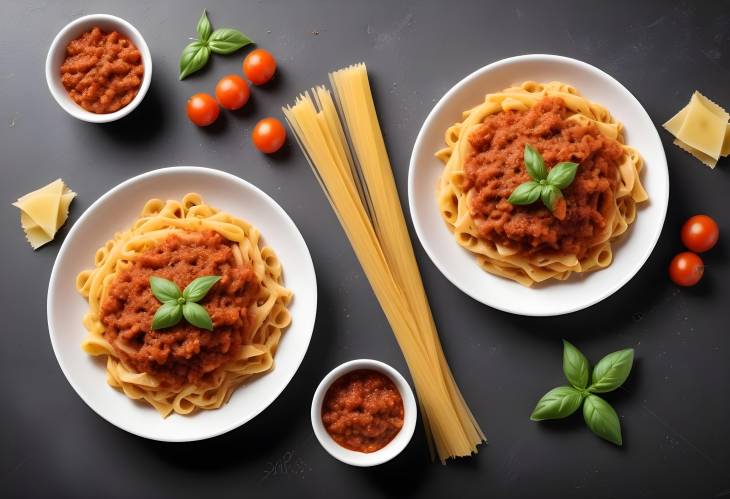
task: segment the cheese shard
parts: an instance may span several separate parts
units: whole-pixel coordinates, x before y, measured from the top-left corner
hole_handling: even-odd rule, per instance
[[[721,152],[721,156],[726,157],[730,154],[730,123],[727,124],[726,130],[723,144]]]
[[[720,106],[698,92],[694,92],[689,104],[682,109],[662,126],[675,136],[675,144],[691,154],[708,166],[714,168],[720,156],[728,156],[730,152],[730,115]]]
[[[64,224],[68,216],[68,208],[76,194],[65,185],[62,180],[58,179],[48,185],[19,198],[13,205],[20,209],[21,225],[31,246],[35,249],[51,241],[60,227]]]
[[[680,140],[675,138],[673,143],[693,156],[698,159],[703,163],[711,168],[715,168],[717,161],[717,159],[710,156],[706,154],[701,151],[691,147]]]

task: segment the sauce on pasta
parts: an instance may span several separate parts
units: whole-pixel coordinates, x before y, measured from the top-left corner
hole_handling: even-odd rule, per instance
[[[327,431],[338,444],[350,450],[366,453],[374,452],[384,447],[398,434],[404,423],[404,408],[401,396],[393,382],[386,376],[374,370],[357,370],[344,375],[333,383],[326,393],[322,408],[322,420]]]
[[[212,383],[212,373],[219,367],[235,358],[243,345],[249,343],[253,320],[249,306],[255,302],[259,289],[259,283],[250,265],[237,265],[229,242],[215,231],[185,233],[183,237],[173,234],[141,253],[131,265],[119,271],[109,286],[101,305],[100,317],[104,327],[103,336],[113,347],[117,356],[129,367],[138,372],[151,374],[166,388],[179,389],[184,385],[206,386]],[[151,330],[152,318],[160,304],[151,291],[149,280],[152,275],[174,281],[181,290],[195,278],[206,275],[218,275],[222,278],[211,289],[200,303],[208,312],[214,324],[213,332],[197,328],[184,321],[167,329]]]
[[[610,207],[619,177],[618,166],[624,153],[619,143],[601,134],[596,125],[567,119],[573,113],[559,97],[544,97],[527,111],[509,110],[486,116],[482,123],[471,132],[468,139],[474,151],[464,164],[465,177],[462,190],[474,189],[470,205],[471,214],[480,237],[527,255],[553,252],[574,254],[581,259],[591,247],[596,235],[606,226],[606,212]],[[560,162],[569,161],[580,163],[573,183],[563,190],[564,198],[554,216],[540,202],[525,206],[514,206],[507,201],[514,188],[530,179],[523,163],[525,143],[535,147],[543,157],[548,168]]]

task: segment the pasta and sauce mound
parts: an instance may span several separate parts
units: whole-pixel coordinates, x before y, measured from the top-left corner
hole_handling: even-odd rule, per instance
[[[519,86],[486,96],[484,103],[464,113],[464,121],[448,128],[445,138],[447,146],[435,155],[446,163],[437,191],[440,213],[459,244],[476,255],[479,265],[488,272],[511,279],[527,286],[552,279],[565,280],[574,272],[585,272],[606,267],[612,262],[611,242],[625,232],[636,216],[636,204],[649,199],[638,178],[643,163],[639,152],[623,143],[621,123],[614,120],[606,109],[582,97],[574,87],[558,82],[545,83],[526,82]],[[552,212],[542,203],[523,205],[511,204],[508,199],[518,186],[531,179],[522,160],[526,144],[537,150],[549,169],[562,161],[579,163],[573,182],[562,191],[559,209]]]
[[[172,413],[187,414],[197,409],[217,409],[226,402],[234,389],[253,375],[269,371],[283,330],[291,321],[287,307],[293,294],[282,286],[282,268],[273,249],[260,246],[258,230],[245,221],[206,205],[198,194],[189,193],[180,201],[149,200],[130,230],[120,232],[97,251],[94,269],[82,271],[77,278],[77,289],[89,302],[89,311],[82,321],[89,332],[81,347],[90,355],[107,355],[107,382],[133,399],[141,399],[154,406],[164,418]],[[153,329],[153,318],[160,305],[150,288],[150,278],[154,276],[173,281],[181,290],[198,277],[212,275],[221,277],[200,302],[212,320],[213,329],[209,331],[182,321],[170,327]]]

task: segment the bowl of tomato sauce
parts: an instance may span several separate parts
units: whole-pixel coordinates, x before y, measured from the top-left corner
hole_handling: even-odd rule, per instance
[[[398,371],[383,362],[370,359],[357,359],[340,365],[327,374],[315,391],[311,411],[312,426],[319,442],[330,455],[347,464],[364,467],[373,466],[389,461],[399,454],[409,443],[414,432],[417,418],[417,407],[413,393],[408,383]]]
[[[45,70],[48,87],[53,97],[64,110],[76,118],[87,122],[102,123],[118,120],[133,111],[143,99],[150,85],[152,70],[152,60],[148,46],[139,31],[124,19],[106,14],[94,14],[81,17],[67,24],[56,36],[51,44],[47,57]]]

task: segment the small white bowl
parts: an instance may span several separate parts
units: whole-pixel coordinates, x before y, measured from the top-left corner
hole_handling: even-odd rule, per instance
[[[115,121],[127,115],[137,107],[147,92],[151,81],[152,67],[152,58],[148,47],[144,39],[138,30],[128,22],[116,16],[105,14],[90,14],[77,19],[66,25],[56,36],[51,44],[46,61],[46,77],[48,86],[51,93],[60,106],[73,117],[84,121],[96,123],[103,123]],[[102,114],[93,113],[84,109],[71,99],[61,81],[60,67],[65,59],[65,50],[68,43],[96,26],[105,31],[116,31],[130,39],[141,53],[144,67],[144,72],[142,83],[136,96],[130,103],[115,112]]]
[[[399,372],[390,366],[380,361],[368,359],[359,359],[344,363],[332,370],[321,382],[315,392],[311,409],[311,419],[314,432],[321,445],[332,456],[342,462],[353,466],[368,467],[384,463],[392,459],[402,451],[410,441],[414,432],[417,418],[417,405],[412,391],[408,383]],[[399,392],[403,401],[404,409],[404,424],[396,437],[380,450],[370,453],[356,452],[341,446],[330,436],[323,424],[321,414],[324,398],[331,385],[339,378],[353,371],[364,369],[373,370],[382,373],[392,380]]]

